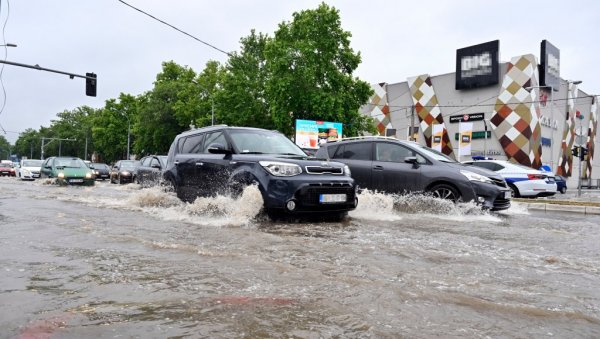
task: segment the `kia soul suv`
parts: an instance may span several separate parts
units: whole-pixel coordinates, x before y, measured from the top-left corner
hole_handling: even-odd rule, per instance
[[[334,216],[340,218],[357,206],[356,188],[348,167],[338,162],[320,161],[308,156],[290,140],[279,132],[255,128],[235,127],[220,125],[188,131],[176,136],[170,148],[163,178],[175,191],[181,200],[191,203],[195,198],[226,194],[239,195],[247,185],[257,185],[262,195],[265,209],[269,216],[293,215],[320,212],[324,215]]]
[[[474,201],[485,209],[496,210],[502,210],[510,207],[511,192],[502,176],[492,171],[459,163],[445,155],[432,149],[414,142],[398,140],[394,138],[373,136],[367,137],[349,138],[323,144],[316,154],[317,158],[330,159],[344,163],[350,167],[354,179],[359,188],[392,193],[425,192],[437,197],[457,201]]]

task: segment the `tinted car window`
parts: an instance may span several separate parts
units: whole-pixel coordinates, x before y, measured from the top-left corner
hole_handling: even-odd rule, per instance
[[[329,158],[333,158],[338,147],[339,146],[329,146],[327,150]]]
[[[342,159],[363,160],[371,160],[371,142],[361,142],[359,143],[351,143],[344,145],[340,146],[335,154],[334,158]]]
[[[159,159],[153,158],[152,159],[150,165],[150,166],[154,166],[156,165],[160,166],[160,164],[158,160]]]
[[[244,154],[252,153],[259,154],[280,154],[304,156],[306,155],[302,150],[282,134],[270,131],[250,130],[230,130],[229,135],[234,145],[237,149],[239,153]]]
[[[376,147],[375,160],[389,162],[403,162],[406,157],[414,156],[415,152],[407,148],[400,145],[389,143],[376,143]]]
[[[196,135],[188,136],[185,141],[182,148],[180,148],[181,153],[200,153],[199,149],[202,149],[202,141],[204,136],[203,134],[200,134]]]
[[[222,132],[216,132],[208,134],[207,133],[206,139],[204,143],[204,146],[201,153],[209,153],[208,150],[209,146],[215,143],[216,143],[220,144],[226,147],[228,145],[224,135]]]

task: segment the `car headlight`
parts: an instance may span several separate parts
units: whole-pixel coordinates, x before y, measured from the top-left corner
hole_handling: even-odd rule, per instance
[[[280,162],[264,161],[260,161],[259,164],[264,168],[271,174],[275,176],[293,176],[302,173],[301,167],[299,165],[290,163]]]
[[[478,174],[470,171],[465,170],[461,170],[460,173],[464,175],[465,177],[471,181],[474,181],[486,183],[493,183],[493,181],[489,178],[483,175]]]
[[[99,175],[99,171],[95,170],[97,171],[94,171],[95,176],[96,175]]]
[[[91,172],[87,172],[85,176],[86,179],[88,179],[92,178],[92,173]]]
[[[64,179],[64,173],[63,172],[59,172],[57,176],[58,178],[63,179]]]
[[[22,170],[23,174],[24,175],[28,176],[32,174],[31,173],[29,170],[25,169]]]
[[[121,172],[121,174],[125,176],[126,176],[130,174],[130,172],[126,171]]]
[[[346,176],[351,176],[351,171],[348,165],[345,165],[344,168],[344,172]]]

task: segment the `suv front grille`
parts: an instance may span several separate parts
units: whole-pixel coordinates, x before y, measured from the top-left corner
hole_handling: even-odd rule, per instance
[[[333,167],[313,166],[306,166],[305,168],[307,173],[312,174],[327,174],[342,175],[345,169],[341,168]]]

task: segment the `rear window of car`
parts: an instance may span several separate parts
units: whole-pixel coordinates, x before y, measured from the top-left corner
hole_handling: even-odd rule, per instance
[[[180,153],[201,153],[200,150],[202,149],[203,143],[204,134],[199,134],[195,135],[189,136],[184,139],[183,143],[182,145],[180,140]]]
[[[371,142],[360,142],[356,143],[350,143],[339,146],[333,158],[341,159],[362,160],[371,160]]]

